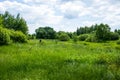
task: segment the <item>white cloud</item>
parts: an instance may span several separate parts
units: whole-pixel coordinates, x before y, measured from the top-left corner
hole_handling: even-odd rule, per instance
[[[25,3],[32,2],[32,0],[23,0]]]
[[[29,30],[33,32],[33,29],[34,31],[36,27],[34,26],[36,26],[40,27],[40,25],[46,24],[43,26],[48,25],[49,25],[53,24],[51,25],[59,24],[63,18],[62,16],[57,16],[56,17],[55,12],[53,8],[48,6],[48,5],[43,4],[39,5],[31,5],[33,6],[25,4],[16,2],[17,1],[12,2],[8,1],[3,1],[5,2],[1,2],[0,5],[2,9],[0,11],[2,10],[3,11],[7,10],[13,13],[14,11],[15,13],[13,14],[21,13],[21,14],[25,19],[25,21],[26,19],[29,26],[30,24]],[[33,1],[31,0],[24,0],[27,2]],[[32,28],[31,24],[34,25]],[[37,3],[37,0],[36,1]],[[39,23],[39,26],[38,25]]]
[[[34,5],[35,3],[35,5],[44,4],[52,5],[56,3],[58,1],[56,0],[23,0],[24,3],[30,4]]]
[[[88,9],[83,6],[85,6],[84,3],[83,3],[80,1],[75,1],[73,2],[68,2],[61,5],[60,6],[61,11],[64,15],[66,18],[74,18],[84,15],[89,11],[86,10]]]
[[[25,0],[21,1],[15,0],[6,0],[0,2],[0,12],[2,13],[7,10],[8,11],[14,15],[15,15],[18,13],[20,13],[23,18],[27,21],[29,28],[30,33],[33,33],[35,29],[41,26],[50,26],[54,28],[55,28],[55,30],[75,31],[77,27],[81,26],[90,25],[97,23],[108,23],[112,28],[112,29],[116,28],[120,28],[117,26],[120,25],[119,20],[120,22],[120,6],[119,1],[116,2],[112,0],[103,0],[105,1],[97,0]]]

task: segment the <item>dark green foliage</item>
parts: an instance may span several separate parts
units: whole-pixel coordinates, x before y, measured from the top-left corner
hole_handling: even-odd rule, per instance
[[[66,41],[70,40],[70,37],[66,34],[62,34],[59,36],[59,40],[62,41]]]
[[[10,43],[10,39],[9,32],[8,30],[1,27],[0,28],[0,45],[10,44],[8,43]]]
[[[102,42],[100,41],[114,40],[118,40],[119,38],[119,34],[120,30],[115,30],[115,32],[114,33],[110,31],[110,29],[109,25],[105,24],[101,24],[103,23],[99,24],[100,25],[96,24],[89,27],[86,26],[84,27],[77,28],[77,32],[76,30],[77,35],[89,33],[90,35],[91,33],[96,35],[92,36],[91,36],[85,41],[95,42],[93,41],[97,42],[96,41]],[[79,40],[84,41],[86,37],[82,35],[81,35]]]
[[[79,40],[78,39],[77,35],[73,35],[73,38],[72,38],[75,43]]]
[[[36,35],[34,34],[28,34],[28,39],[35,39],[36,37]]]
[[[5,28],[12,29],[16,31],[21,31],[25,34],[29,33],[28,32],[28,29],[26,21],[21,17],[20,18],[20,14],[19,14],[15,17],[8,12],[7,11],[3,14],[1,14],[2,18],[3,18],[3,22],[2,23]]]
[[[102,24],[98,25],[96,32],[96,36],[99,41],[103,41],[110,40],[110,28],[107,24],[103,24],[101,23]]]
[[[79,40],[81,41],[85,41],[88,37],[90,35],[86,34],[83,34],[79,36]]]
[[[56,37],[56,33],[54,29],[50,27],[39,27],[39,28],[35,30],[36,34],[36,38],[41,39],[55,39]]]
[[[91,33],[97,30],[98,25],[96,25],[98,24],[94,25],[87,27],[88,26],[77,28],[77,32],[76,30],[77,35],[84,34]]]
[[[58,35],[65,34],[67,32],[61,31],[57,32]]]
[[[63,31],[59,31],[58,33],[57,31],[57,37],[58,39],[61,34],[65,34],[67,33]]]
[[[74,36],[72,32],[68,32],[65,34],[69,34],[68,35],[72,40],[73,36]]]
[[[24,35],[21,31],[17,31],[11,30],[4,28],[0,27],[0,45],[10,44],[13,40],[13,42],[18,42],[22,43],[27,42],[27,38],[25,34]]]
[[[77,29],[77,35],[84,34],[85,32],[85,28],[83,27],[79,27],[81,28]]]
[[[1,14],[0,16],[0,27],[3,27],[3,23],[2,25],[3,22],[3,19]]]
[[[120,36],[120,29],[115,29],[115,31],[114,32],[119,34]]]
[[[88,39],[84,40],[87,42],[98,42],[97,38],[93,35],[92,35],[86,38]]]
[[[59,36],[62,34],[67,34],[71,40],[72,39],[73,39],[74,36],[77,36],[75,33],[71,32],[60,31],[56,33],[56,38],[59,39]]]
[[[14,43],[15,42],[26,43],[27,42],[27,38],[25,34],[24,34],[20,31],[11,31],[11,33],[10,37]]]
[[[111,32],[110,35],[110,40],[118,40],[119,39],[119,35],[120,34],[116,33]]]

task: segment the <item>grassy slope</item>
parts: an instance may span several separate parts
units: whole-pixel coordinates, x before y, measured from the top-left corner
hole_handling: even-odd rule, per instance
[[[119,80],[120,78],[120,46],[115,43],[116,42],[104,43],[88,43],[84,42],[72,43],[71,41],[69,42],[58,42],[57,45],[55,41],[45,40],[44,43],[40,44],[39,45],[39,41],[36,40],[32,41],[32,40],[28,42],[30,43],[24,44],[19,44],[19,43],[6,46],[1,46],[0,49],[0,80]]]

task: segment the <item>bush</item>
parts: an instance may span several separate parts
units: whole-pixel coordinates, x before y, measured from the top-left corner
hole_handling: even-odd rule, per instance
[[[28,34],[27,37],[29,40],[32,39],[36,39],[36,35],[34,34],[30,35],[32,34]]]
[[[118,40],[119,39],[119,35],[120,34],[116,33],[111,32],[110,35],[110,39],[113,40]]]
[[[73,36],[73,41],[76,43],[78,41],[78,37],[77,36]]]
[[[98,42],[97,38],[94,36],[90,36],[84,41],[89,42]]]
[[[10,30],[5,28],[0,27],[0,45],[10,44],[11,41],[16,42],[21,42],[22,43],[27,42],[27,38],[26,35],[19,31]]]
[[[88,34],[83,34],[79,36],[79,40],[81,41],[85,41],[88,37]]]
[[[27,42],[27,38],[25,34],[24,34],[20,31],[11,31],[11,35],[10,36],[13,42],[18,42],[23,43]]]
[[[65,34],[61,34],[59,37],[59,40],[62,41],[66,41],[70,40],[70,38],[67,34],[63,33]]]
[[[10,43],[10,39],[9,32],[8,30],[1,27],[0,28],[0,45],[10,44],[8,43]]]

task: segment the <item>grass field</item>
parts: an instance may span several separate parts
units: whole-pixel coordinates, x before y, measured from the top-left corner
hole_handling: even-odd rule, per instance
[[[79,42],[75,43],[71,41],[67,42],[58,42],[50,40],[44,40],[43,43],[40,44],[38,40],[30,40],[28,43],[24,44],[22,44],[18,43],[4,46],[0,46],[0,80],[120,80],[120,45],[117,45],[115,41],[103,43],[97,43]]]

